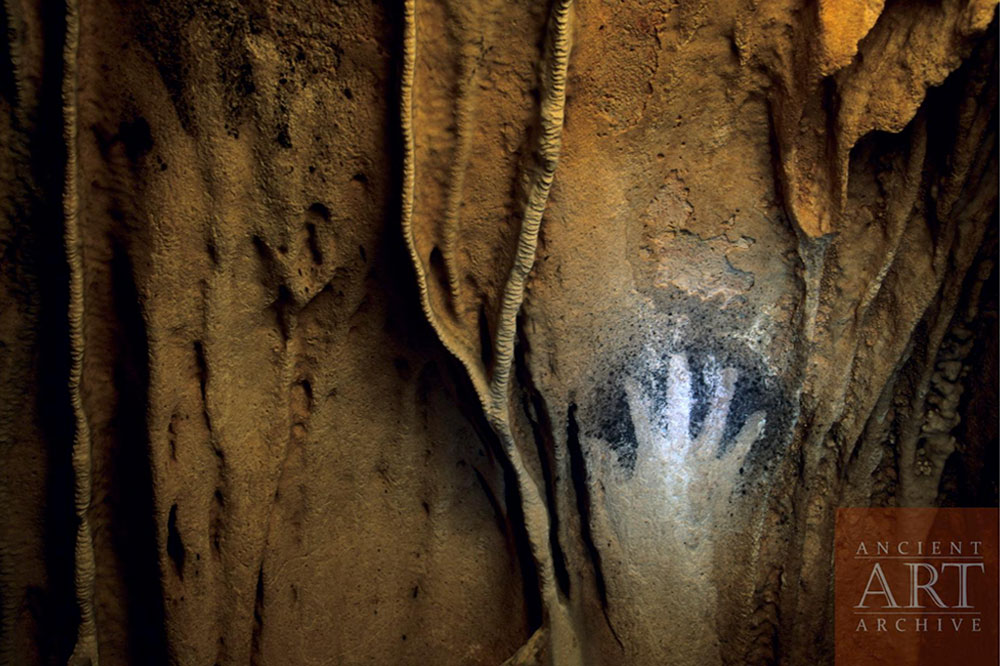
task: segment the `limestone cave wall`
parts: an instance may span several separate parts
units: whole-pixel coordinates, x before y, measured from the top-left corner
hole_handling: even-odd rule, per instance
[[[6,664],[831,664],[833,510],[845,506],[997,506],[997,3],[979,0],[424,0],[300,2],[269,0],[4,0],[0,86],[0,662]]]

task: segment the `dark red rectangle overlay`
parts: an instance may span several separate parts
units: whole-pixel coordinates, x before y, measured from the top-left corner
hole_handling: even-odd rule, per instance
[[[936,666],[956,664],[963,666],[998,666],[998,509],[920,508],[846,508],[837,511],[835,541],[835,645],[837,666]]]

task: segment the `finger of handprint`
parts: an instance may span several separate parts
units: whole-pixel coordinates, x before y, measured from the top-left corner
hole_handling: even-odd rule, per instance
[[[671,354],[669,358],[668,375],[668,385],[666,393],[666,403],[664,408],[667,428],[667,434],[674,448],[686,452],[690,451],[690,438],[689,431],[692,402],[692,396],[691,375],[686,357],[681,354]]]
[[[760,410],[750,415],[737,435],[731,449],[727,452],[725,459],[729,467],[734,469],[742,465],[746,456],[753,445],[763,433],[766,425],[766,411]]]
[[[709,393],[709,408],[698,437],[694,444],[695,450],[700,457],[707,458],[715,455],[724,433],[735,388],[738,377],[738,371],[734,368],[721,369],[711,361],[707,366],[703,374]]]
[[[642,389],[635,379],[627,377],[624,383],[624,387],[635,436],[639,451],[649,455],[659,450],[663,445],[658,441],[659,427],[650,421],[648,408],[644,400]]]

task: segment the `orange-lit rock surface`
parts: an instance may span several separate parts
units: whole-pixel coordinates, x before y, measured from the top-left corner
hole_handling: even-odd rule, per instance
[[[7,44],[0,59],[0,252],[0,662],[98,664],[832,664],[832,512],[838,506],[996,506],[997,3],[761,0],[668,2],[441,0],[319,3],[69,0],[64,7],[13,0],[0,9]]]

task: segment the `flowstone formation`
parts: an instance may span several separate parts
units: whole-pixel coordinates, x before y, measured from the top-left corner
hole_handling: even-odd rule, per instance
[[[2,6],[0,214],[0,662],[23,664],[831,664],[833,512],[841,506],[997,506],[997,5],[981,1],[774,0],[669,2],[442,0],[354,3],[68,0],[60,6],[12,0]]]

